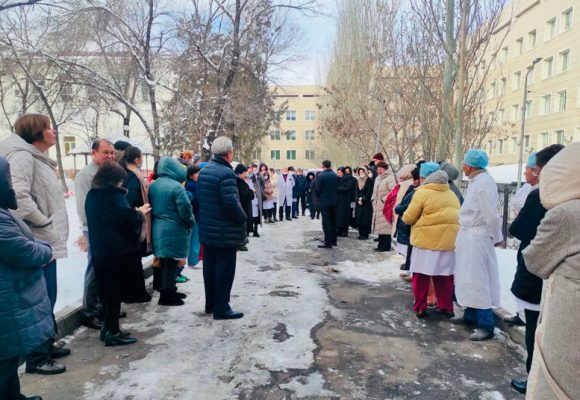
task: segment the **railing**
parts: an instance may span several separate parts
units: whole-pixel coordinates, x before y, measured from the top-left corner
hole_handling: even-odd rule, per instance
[[[513,209],[511,206],[511,200],[516,190],[516,184],[514,183],[508,184],[501,183],[497,184],[499,197],[499,211],[502,218],[502,231],[506,244],[506,248],[515,249],[519,246],[519,241],[509,235],[508,229],[515,216]],[[468,183],[468,181],[463,181],[461,187],[461,192],[465,195]]]

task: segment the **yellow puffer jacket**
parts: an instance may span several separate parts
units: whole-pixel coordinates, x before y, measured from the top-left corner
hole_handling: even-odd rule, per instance
[[[450,190],[447,181],[447,174],[443,171],[437,171],[429,176],[422,186],[417,189],[407,210],[403,216],[403,220],[407,225],[412,225],[411,234],[411,244],[415,247],[432,250],[454,250],[456,238],[459,228],[458,220],[460,205],[456,195]]]

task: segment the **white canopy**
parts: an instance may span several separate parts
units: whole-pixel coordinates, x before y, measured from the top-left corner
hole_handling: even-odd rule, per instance
[[[126,137],[122,135],[114,135],[114,134],[103,138],[108,140],[114,143],[118,141],[123,141],[127,142],[133,146],[139,148],[143,154],[153,154],[153,151],[150,145],[143,142],[146,140],[138,140],[134,138]],[[91,149],[89,144],[83,142],[78,144],[75,148],[70,151],[70,155],[82,155],[91,154]]]

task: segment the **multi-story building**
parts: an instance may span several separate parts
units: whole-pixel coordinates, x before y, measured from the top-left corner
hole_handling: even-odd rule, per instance
[[[276,89],[275,99],[276,107],[286,104],[286,111],[282,116],[278,126],[271,127],[269,134],[263,139],[261,148],[254,152],[253,158],[265,162],[268,166],[278,169],[283,167],[292,166],[306,168],[319,168],[322,161],[327,155],[322,142],[319,126],[319,108],[320,98],[323,94],[321,88],[317,86],[283,86]]]
[[[489,117],[493,122],[492,132],[485,138],[484,147],[490,155],[492,165],[518,163],[525,80],[528,73],[528,92],[525,113],[524,160],[530,152],[538,150],[555,143],[565,144],[580,140],[580,29],[574,16],[580,9],[580,0],[514,0],[504,11],[500,24],[494,34],[489,77],[486,86],[486,107]]]

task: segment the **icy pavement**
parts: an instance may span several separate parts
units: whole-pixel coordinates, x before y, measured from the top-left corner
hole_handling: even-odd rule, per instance
[[[524,377],[521,349],[513,345],[498,331],[497,339],[483,343],[468,341],[469,332],[435,315],[426,320],[418,320],[412,312],[412,296],[409,285],[398,278],[401,256],[372,252],[373,241],[357,241],[352,230],[348,239],[339,238],[339,249],[316,249],[320,235],[320,222],[303,217],[296,221],[265,225],[261,231],[262,238],[250,238],[249,252],[238,252],[238,264],[232,296],[232,307],[247,314],[242,320],[217,322],[204,314],[202,270],[185,270],[191,281],[179,286],[188,296],[185,307],[161,307],[156,304],[157,294],[151,304],[126,306],[129,317],[121,323],[141,341],[133,346],[106,348],[98,341],[97,332],[83,328],[69,339],[73,354],[62,360],[69,370],[64,375],[44,377],[23,374],[23,393],[42,395],[45,400],[262,399],[409,399],[426,396],[430,399],[515,399],[509,387],[509,379]]]

